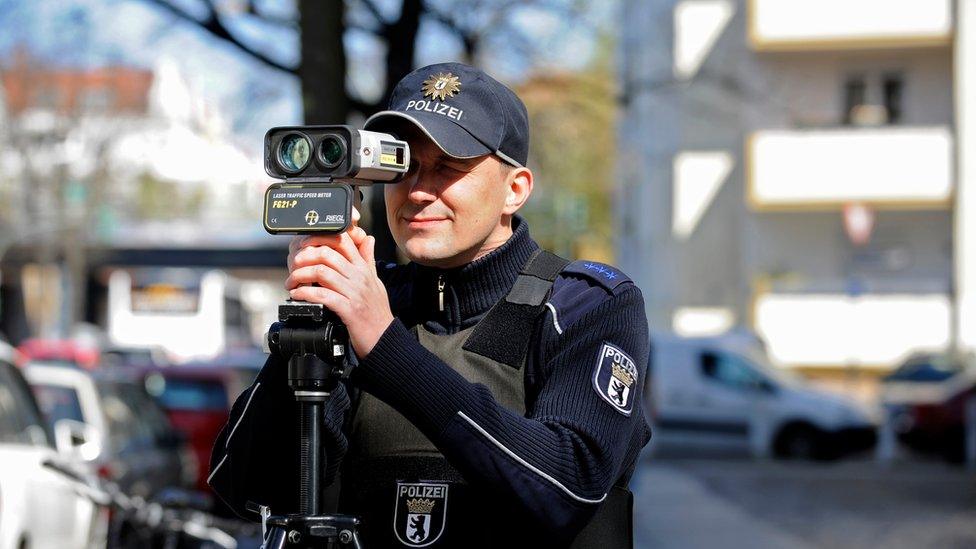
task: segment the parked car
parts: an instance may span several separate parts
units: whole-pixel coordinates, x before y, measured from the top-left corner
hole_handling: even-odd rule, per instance
[[[976,402],[976,366],[967,360],[965,366],[958,369],[953,375],[938,381],[907,383],[902,382],[886,383],[882,393],[883,402],[899,440],[914,451],[939,455],[950,461],[959,462],[965,458],[966,407],[971,402]]]
[[[876,425],[867,411],[840,396],[814,389],[797,377],[771,364],[763,347],[754,340],[736,335],[692,338],[657,332],[651,339],[651,350],[645,395],[658,444],[667,444],[669,440],[678,440],[683,445],[722,447],[726,450],[733,448],[756,455],[772,455],[785,458],[828,459],[872,447],[876,439]]]
[[[911,356],[883,378],[882,382],[889,385],[897,383],[934,383],[944,381],[969,368],[976,367],[976,357],[971,353],[919,353]]]
[[[265,353],[231,353],[212,360],[175,366],[146,369],[143,374],[147,391],[154,396],[165,411],[174,427],[182,433],[188,441],[199,464],[196,486],[198,490],[210,491],[207,481],[209,460],[214,441],[228,419],[230,408],[237,396],[252,383],[267,357]]]
[[[101,478],[114,482],[128,495],[149,498],[166,487],[186,487],[196,475],[195,463],[178,433],[170,424],[161,408],[146,392],[142,383],[130,373],[113,370],[89,372],[81,369],[53,364],[29,363],[24,371],[53,430],[64,434]]]
[[[105,516],[91,500],[80,493],[76,482],[44,465],[47,462],[55,462],[73,468],[68,457],[56,451],[37,404],[22,374],[13,364],[13,349],[0,342],[0,549],[22,549],[28,547],[66,547],[79,548],[104,546],[106,530]]]

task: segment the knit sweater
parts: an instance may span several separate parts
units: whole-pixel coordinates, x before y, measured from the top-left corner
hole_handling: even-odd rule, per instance
[[[455,333],[475,324],[510,290],[523,264],[539,246],[529,237],[527,223],[516,217],[514,234],[505,244],[480,259],[455,269],[437,269],[416,264],[379,266],[378,272],[387,289],[395,319],[353,372],[350,384],[383,400],[419,428],[473,487],[489,487],[546,531],[571,539],[593,514],[612,486],[627,485],[640,450],[651,436],[643,416],[641,395],[648,355],[647,325],[641,292],[627,277],[610,266],[589,262],[573,262],[556,278],[525,364],[526,413],[521,415],[502,406],[485,386],[471,383],[419,343],[409,327],[422,324],[431,333]],[[283,428],[294,409],[280,362],[272,356],[253,386],[240,396],[213,452],[210,485],[237,511],[246,499],[291,506],[295,498],[281,487],[296,486],[295,471],[267,463],[281,460],[282,449],[294,448],[294,429]],[[608,347],[632,361],[637,384],[626,409],[616,405],[605,387],[596,382]],[[329,404],[327,447],[330,480],[347,446],[342,427],[349,400],[342,386]],[[279,471],[269,480],[268,471]]]

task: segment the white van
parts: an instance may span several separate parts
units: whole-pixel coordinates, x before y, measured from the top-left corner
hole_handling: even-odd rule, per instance
[[[852,451],[868,449],[875,443],[876,427],[866,410],[839,396],[812,388],[789,372],[771,365],[761,341],[754,336],[740,334],[689,338],[666,333],[654,333],[651,338],[651,350],[645,395],[649,419],[655,429],[652,444],[657,452],[671,448],[727,451],[737,449],[758,457],[770,456],[809,459],[834,458]]]

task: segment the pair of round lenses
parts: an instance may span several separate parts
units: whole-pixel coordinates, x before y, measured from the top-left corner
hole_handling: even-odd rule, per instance
[[[312,148],[310,140],[302,134],[294,133],[284,137],[278,149],[278,161],[282,168],[289,173],[298,173],[305,169],[309,162]],[[341,164],[345,155],[345,146],[340,136],[328,135],[320,142],[318,153],[320,163],[327,168],[335,168]]]

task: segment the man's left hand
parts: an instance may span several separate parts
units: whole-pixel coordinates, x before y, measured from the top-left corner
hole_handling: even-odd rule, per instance
[[[352,345],[359,359],[365,357],[373,348],[394,318],[390,308],[386,289],[378,277],[374,257],[375,239],[357,227],[350,231],[335,235],[297,237],[293,239],[288,262],[290,275],[284,284],[292,299],[322,304],[338,315],[348,329]]]

